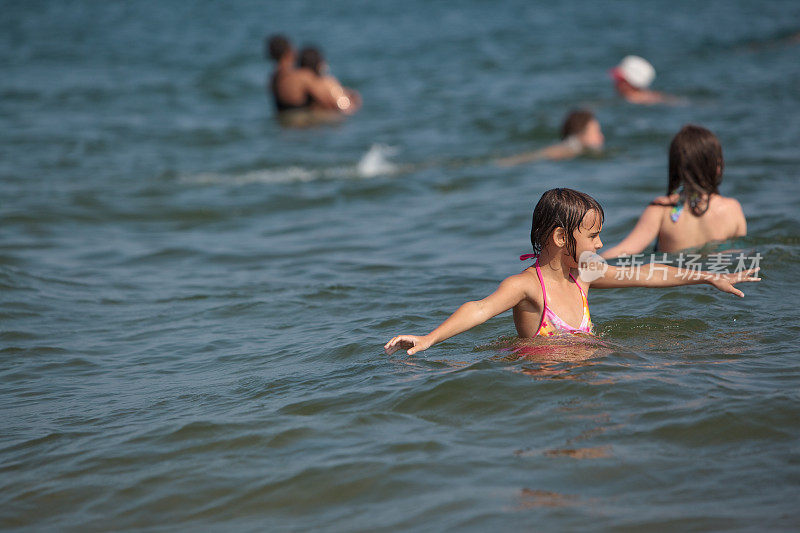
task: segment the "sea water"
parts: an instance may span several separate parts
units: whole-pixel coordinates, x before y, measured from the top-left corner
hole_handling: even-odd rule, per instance
[[[0,523],[3,529],[292,531],[415,530],[796,530],[800,525],[800,398],[798,284],[800,277],[800,115],[800,4],[794,1],[676,2],[329,2],[302,0],[290,2],[16,2],[4,6],[0,30]],[[396,333],[428,333],[463,302],[488,295],[500,280],[525,268],[531,210],[544,190],[561,185],[595,195],[607,212],[602,238],[608,246],[625,236],[648,201],[666,192],[667,148],[671,137],[688,121],[706,126],[719,136],[726,156],[722,193],[740,199],[748,219],[748,236],[702,251],[760,254],[763,282],[743,285],[744,300],[704,287],[591,291],[588,298],[599,339],[553,345],[517,341],[509,312],[413,357],[383,354],[382,345]],[[321,47],[335,75],[362,94],[364,108],[340,124],[304,129],[281,128],[264,90],[270,66],[262,58],[263,37],[275,31]],[[608,139],[603,155],[501,168],[494,159],[555,143],[563,116],[577,106],[594,109]],[[607,72],[626,54],[644,55],[658,70],[653,87],[688,100],[681,106],[633,107],[615,96]]]

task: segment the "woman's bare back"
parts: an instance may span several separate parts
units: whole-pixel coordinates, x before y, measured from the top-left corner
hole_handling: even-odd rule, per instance
[[[708,209],[700,216],[696,216],[692,211],[688,201],[684,202],[676,221],[672,221],[674,209],[668,205],[664,205],[658,240],[658,251],[663,252],[672,252],[700,246],[712,241],[721,241],[740,236],[746,235],[746,222],[741,206],[737,200],[716,194],[712,194],[709,199]],[[675,204],[680,201],[679,196],[675,195],[657,198],[654,204]]]

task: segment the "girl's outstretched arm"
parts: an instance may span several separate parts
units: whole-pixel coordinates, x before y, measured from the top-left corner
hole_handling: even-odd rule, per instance
[[[390,355],[400,349],[406,349],[409,356],[422,351],[439,342],[470,329],[511,308],[528,296],[525,289],[528,284],[522,274],[518,274],[505,279],[494,293],[479,301],[472,301],[464,303],[448,318],[441,325],[425,336],[405,335],[397,335],[384,345],[385,354]]]
[[[589,287],[600,289],[630,287],[670,287],[686,285],[709,284],[724,292],[730,293],[740,297],[744,296],[743,292],[732,285],[742,282],[756,282],[761,280],[756,274],[760,268],[755,268],[734,273],[719,273],[689,269],[678,268],[667,265],[651,263],[639,266],[622,267],[610,266],[600,278],[591,282]]]
[[[624,255],[631,255],[640,253],[652,242],[656,239],[659,233],[663,216],[663,206],[650,204],[644,211],[632,231],[618,244],[604,251],[600,254],[604,259],[612,258]]]

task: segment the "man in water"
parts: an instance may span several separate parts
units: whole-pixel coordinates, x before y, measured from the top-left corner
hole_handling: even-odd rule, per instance
[[[276,63],[276,68],[272,75],[269,86],[273,96],[276,109],[280,115],[289,111],[309,111],[312,107],[324,110],[338,110],[337,103],[331,92],[321,78],[309,70],[296,68],[296,52],[286,37],[282,35],[274,35],[267,40],[265,48],[265,55]]]
[[[630,55],[623,58],[621,62],[609,72],[614,81],[616,90],[624,99],[630,103],[646,105],[661,104],[677,104],[681,101],[675,97],[647,89],[655,78],[655,69],[648,61],[641,57]]]

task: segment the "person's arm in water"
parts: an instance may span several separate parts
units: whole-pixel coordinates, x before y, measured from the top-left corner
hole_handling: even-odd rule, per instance
[[[552,160],[558,160],[569,159],[577,156],[581,152],[576,150],[571,146],[563,142],[542,149],[530,152],[526,152],[518,155],[501,158],[497,160],[497,164],[501,166],[512,166],[537,160],[547,159]]]
[[[361,97],[359,93],[353,89],[348,88],[344,88],[345,94],[350,102],[350,107],[346,110],[342,110],[349,114],[355,113],[360,109],[362,105],[362,101]]]
[[[684,105],[688,103],[685,99],[661,92],[644,89],[638,89],[628,86],[622,85],[618,85],[617,89],[626,101],[630,103],[642,105],[655,105],[659,104],[674,105]]]
[[[643,90],[638,90],[624,95],[626,100],[631,103],[643,105],[652,105],[664,103],[669,103],[667,98],[661,93],[655,91]]]
[[[304,88],[313,99],[316,105],[326,110],[339,110],[336,99],[323,79],[308,69],[303,69],[303,75]]]
[[[513,166],[537,160],[542,159],[541,150],[527,152],[498,159],[496,163],[500,166],[506,167]]]
[[[526,287],[530,286],[521,273],[505,279],[494,293],[481,300],[467,302],[461,305],[454,313],[435,329],[425,336],[405,335],[397,335],[384,345],[385,354],[390,355],[400,349],[406,349],[408,355],[412,355],[448,338],[468,330],[513,307],[524,299],[529,297]]]
[[[352,114],[359,110],[361,106],[361,98],[358,92],[348,88],[343,87],[339,81],[334,76],[328,75],[323,78],[330,92],[337,104],[337,108],[343,113],[348,114]]]
[[[744,282],[756,282],[762,279],[755,276],[759,268],[750,269],[734,273],[720,273],[678,268],[667,265],[649,263],[641,266],[618,267],[609,265],[607,269],[599,279],[590,282],[590,287],[594,289],[602,289],[632,287],[645,287],[656,288],[703,284],[710,284],[719,290],[741,297],[745,296],[742,291],[734,287],[734,284]]]
[[[631,255],[641,253],[651,243],[657,238],[661,228],[661,224],[663,219],[664,207],[669,200],[669,197],[660,197],[652,204],[647,207],[642,214],[631,232],[618,244],[602,252],[600,256],[607,259],[618,257],[624,255]]]

